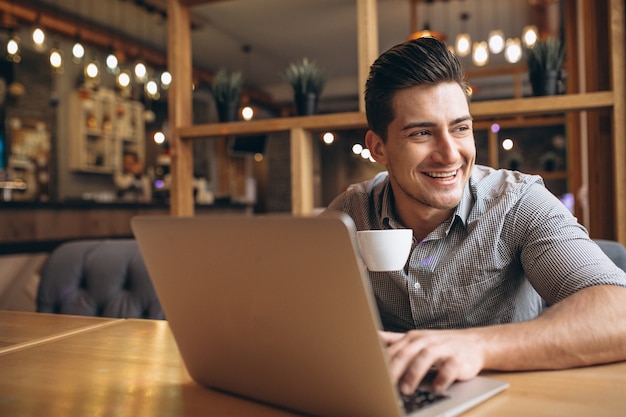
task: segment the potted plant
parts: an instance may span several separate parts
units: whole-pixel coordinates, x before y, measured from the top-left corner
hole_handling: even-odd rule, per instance
[[[319,96],[320,96],[327,79],[326,71],[319,67],[315,61],[309,61],[306,57],[300,61],[289,64],[284,73],[285,80],[289,83],[293,90],[296,109],[298,115],[310,115],[316,113]]]
[[[562,82],[562,67],[564,59],[564,49],[560,39],[553,37],[549,37],[544,40],[540,40],[531,48],[527,49],[526,59],[529,71],[529,76],[534,95],[538,96],[553,95],[558,93],[558,88],[559,82]]]
[[[212,94],[215,100],[218,114],[218,119],[222,122],[233,121],[237,119],[237,112],[239,107],[241,94],[245,79],[241,71],[230,72],[223,68],[218,70],[211,81],[210,88]]]

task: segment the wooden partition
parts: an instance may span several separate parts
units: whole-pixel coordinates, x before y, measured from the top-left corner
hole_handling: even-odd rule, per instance
[[[576,88],[570,89],[567,95],[547,97],[520,98],[474,103],[471,110],[475,120],[488,120],[550,114],[567,115],[572,154],[569,159],[570,171],[573,180],[594,189],[595,197],[590,200],[590,234],[596,238],[615,239],[626,245],[626,92],[623,70],[626,66],[624,55],[624,0],[565,0],[564,16],[567,42],[577,44],[569,46],[568,73],[575,78]],[[283,131],[291,131],[292,157],[292,210],[294,214],[307,214],[313,211],[313,198],[311,130],[367,127],[362,97],[358,112],[191,126],[191,49],[189,27],[189,7],[216,0],[168,0],[168,61],[174,80],[169,96],[170,116],[172,135],[172,195],[171,214],[178,216],[194,216],[191,179],[192,161],[190,139]],[[377,0],[355,0],[358,24],[359,82],[364,84],[371,64],[378,55]],[[610,84],[605,88],[585,85],[585,75],[580,66],[582,62],[604,62]],[[608,115],[608,124],[595,124],[585,122],[586,111]],[[608,127],[608,135],[601,144],[607,148],[600,153],[583,139],[601,137]],[[605,39],[608,53],[603,55],[601,47],[585,38],[589,33],[601,34],[599,39]],[[588,174],[582,169],[588,165]],[[581,126],[588,125],[586,132]]]

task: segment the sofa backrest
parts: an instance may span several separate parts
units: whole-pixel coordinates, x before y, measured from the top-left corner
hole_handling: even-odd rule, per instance
[[[136,242],[132,239],[120,239],[118,240],[86,240],[74,241],[62,244],[53,251],[42,268],[37,300],[37,312],[124,318],[140,318],[163,319],[164,315]]]

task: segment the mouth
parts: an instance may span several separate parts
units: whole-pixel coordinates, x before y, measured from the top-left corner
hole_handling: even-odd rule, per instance
[[[434,171],[424,172],[425,175],[431,178],[439,180],[451,180],[455,178],[459,170],[457,169],[458,170],[442,172]]]

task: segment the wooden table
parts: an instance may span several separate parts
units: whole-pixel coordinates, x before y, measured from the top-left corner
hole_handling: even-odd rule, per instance
[[[0,360],[0,416],[110,416],[177,416],[294,416],[285,411],[198,386],[188,376],[166,321],[150,320],[123,320],[4,312],[0,312]],[[562,371],[506,373],[493,373],[489,376],[508,381],[511,385],[509,389],[466,413],[466,416],[626,416],[626,361],[621,363]]]

